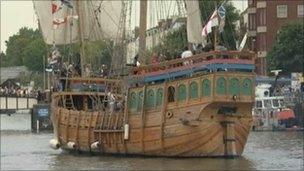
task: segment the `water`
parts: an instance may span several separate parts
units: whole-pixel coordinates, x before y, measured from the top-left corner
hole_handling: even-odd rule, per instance
[[[251,132],[244,152],[242,157],[234,159],[210,158],[170,158],[148,157],[134,157],[108,156],[74,155],[58,150],[51,149],[48,145],[49,140],[53,137],[51,133],[44,133],[36,134],[27,132],[5,131],[1,131],[1,170],[90,170],[177,170],[303,170],[303,132]]]

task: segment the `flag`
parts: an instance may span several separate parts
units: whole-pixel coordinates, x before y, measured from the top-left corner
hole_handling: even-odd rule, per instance
[[[55,18],[53,19],[53,23],[54,29],[57,29],[59,25],[67,23],[68,20],[73,19],[77,20],[78,19],[78,15],[69,15],[63,18]]]
[[[63,4],[67,6],[69,8],[73,8],[73,5],[72,0],[60,0],[62,3]]]
[[[51,6],[52,14],[56,13],[57,12],[62,9],[62,5],[59,6],[56,2],[57,1],[52,1]]]
[[[226,10],[223,5],[223,3],[218,9],[218,15],[220,19],[219,26],[219,32],[222,32],[224,30],[225,22]]]
[[[212,32],[212,27],[220,25],[219,24],[218,19],[218,15],[217,10],[215,10],[207,23],[204,27],[202,31],[202,35],[203,37],[207,37],[208,34]]]

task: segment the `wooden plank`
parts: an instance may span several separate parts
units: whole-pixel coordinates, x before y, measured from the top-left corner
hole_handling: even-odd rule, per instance
[[[103,133],[121,133],[125,131],[123,129],[111,130],[113,129],[109,130],[105,129],[103,130],[94,130],[94,132]]]
[[[144,152],[144,135],[145,119],[145,107],[146,91],[146,85],[144,85],[143,90],[143,96],[141,110],[141,147],[143,154]]]

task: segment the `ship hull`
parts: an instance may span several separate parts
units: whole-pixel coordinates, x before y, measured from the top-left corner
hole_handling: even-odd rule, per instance
[[[125,117],[122,111],[110,114],[106,111],[95,111],[95,112],[71,110],[56,106],[53,106],[53,113],[52,118],[54,126],[55,136],[58,140],[61,148],[70,151],[87,152],[103,154],[120,154],[173,157],[223,157],[240,156],[243,152],[252,123],[251,110],[251,103],[242,103],[238,104],[240,109],[238,111],[242,114],[230,115],[225,115],[217,114],[218,107],[224,104],[208,103],[195,105],[176,108],[165,113],[159,111],[147,112],[143,119],[142,115],[128,115],[128,122],[129,129],[125,129]],[[94,143],[98,143],[98,146],[92,147]],[[231,105],[235,106],[235,104],[227,103],[225,105]],[[73,142],[73,146],[69,145]]]

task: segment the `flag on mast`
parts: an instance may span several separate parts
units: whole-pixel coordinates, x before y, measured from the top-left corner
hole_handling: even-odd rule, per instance
[[[217,10],[215,10],[207,23],[204,27],[202,31],[202,35],[203,37],[207,37],[208,34],[212,32],[212,27],[218,26],[219,25],[218,18]]]
[[[219,24],[219,32],[222,32],[224,30],[225,22],[226,10],[223,5],[223,3],[218,9],[218,15],[220,19]]]
[[[203,37],[207,37],[208,34],[212,32],[212,27],[219,26],[219,31],[222,32],[224,28],[225,24],[226,10],[224,7],[225,2],[221,4],[219,8],[215,10],[207,23],[204,27],[202,31],[202,35]]]

